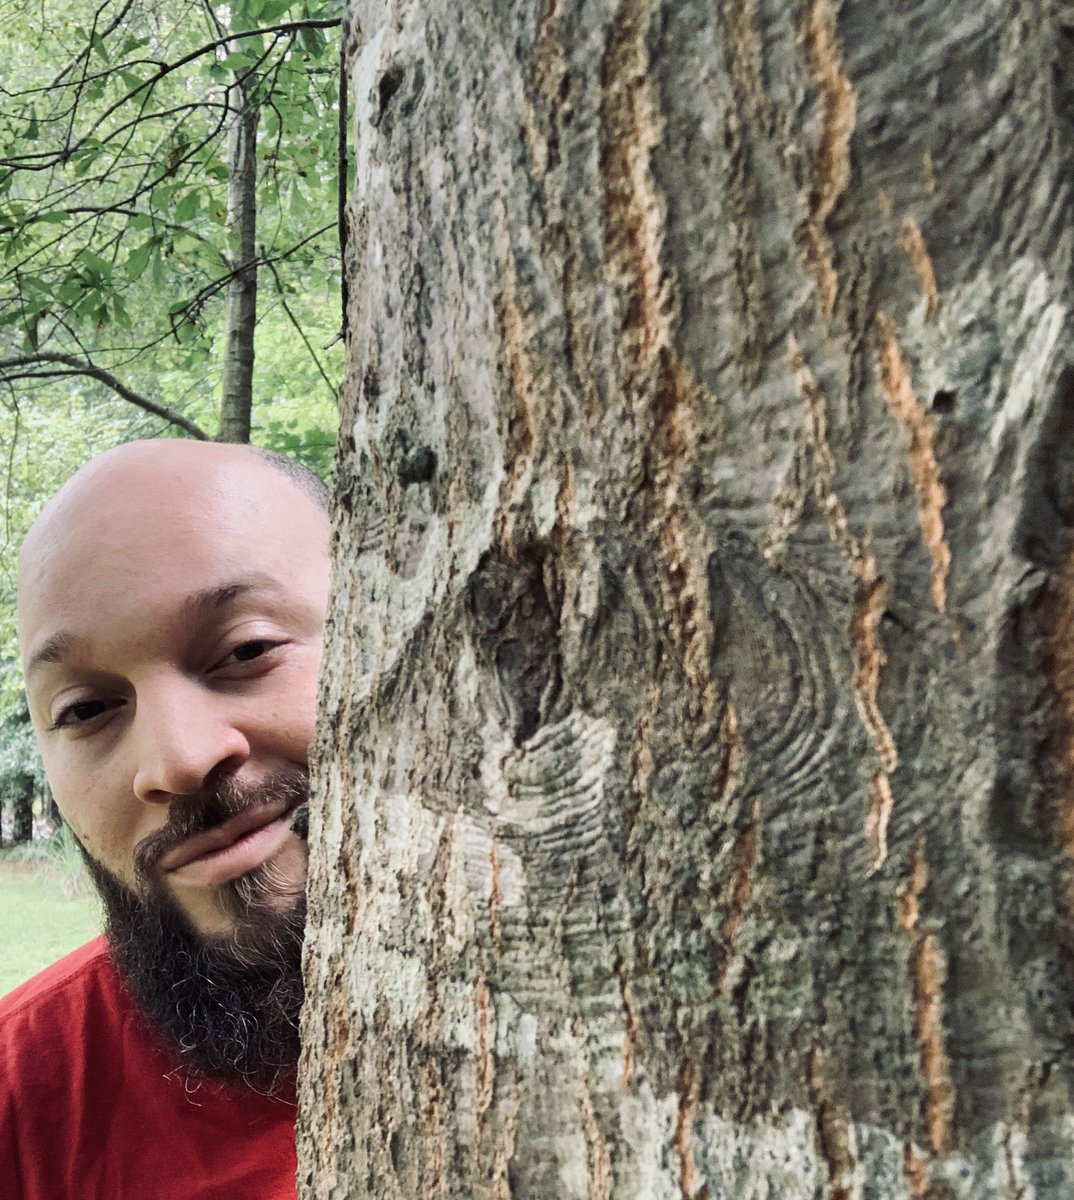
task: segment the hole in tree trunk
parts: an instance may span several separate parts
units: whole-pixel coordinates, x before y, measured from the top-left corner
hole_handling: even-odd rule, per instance
[[[932,411],[939,414],[948,414],[954,411],[957,403],[957,392],[952,390],[947,390],[941,389],[936,392],[933,398],[932,407]]]

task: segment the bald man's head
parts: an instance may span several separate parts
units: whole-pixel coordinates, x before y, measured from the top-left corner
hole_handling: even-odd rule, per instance
[[[323,481],[305,465],[277,452],[258,447],[212,442],[159,439],[127,443],[104,452],[79,469],[63,486],[45,507],[29,531],[20,560],[32,553],[37,535],[48,526],[57,512],[70,511],[69,505],[89,490],[109,486],[110,480],[130,499],[138,493],[159,491],[166,479],[189,480],[192,487],[205,472],[227,471],[230,465],[240,468],[258,464],[270,469],[292,485],[326,515],[328,510],[329,492]]]
[[[286,526],[302,526],[321,545],[326,541],[328,492],[322,481],[301,464],[273,452],[242,445],[160,439],[127,443],[97,456],[73,475],[43,509],[26,537],[19,560],[18,604],[20,639],[25,658],[27,647],[24,618],[41,594],[45,570],[62,546],[88,566],[108,562],[125,574],[137,574],[149,551],[180,529],[190,530],[231,513],[279,511]]]
[[[198,442],[160,441],[126,444],[94,459],[69,480],[36,520],[20,554],[18,616],[30,711],[55,799],[89,860],[108,909],[109,927],[129,980],[157,1024],[170,1022],[175,988],[187,985],[168,975],[170,945],[186,963],[202,947],[213,955],[211,974],[223,971],[218,955],[236,954],[237,967],[287,946],[289,979],[298,969],[295,938],[281,932],[301,927],[307,852],[295,818],[305,801],[328,582],[328,530],[323,493],[297,465],[246,447]],[[209,1064],[226,1034],[202,1013],[199,1027],[172,1030],[176,1042],[204,1047]],[[255,1060],[278,1036],[273,1031],[251,1052]],[[277,1012],[261,1028],[277,1031]],[[202,1011],[189,996],[186,1011]]]
[[[328,512],[330,497],[329,491],[323,480],[305,465],[294,459],[280,453],[259,447],[250,447],[252,453],[274,469],[299,486],[323,511]]]

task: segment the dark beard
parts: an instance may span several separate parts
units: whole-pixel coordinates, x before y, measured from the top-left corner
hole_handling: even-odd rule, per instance
[[[268,863],[220,889],[221,904],[235,923],[233,932],[210,936],[197,931],[164,888],[150,874],[151,868],[170,848],[252,806],[284,798],[295,801],[291,828],[304,836],[309,774],[297,768],[253,787],[226,780],[210,793],[174,800],[167,825],[138,846],[134,862],[141,889],[134,891],[82,850],[89,872],[104,902],[107,936],[114,960],[148,1024],[178,1051],[186,1076],[242,1083],[269,1094],[277,1094],[291,1084],[299,1056],[298,1020],[303,998],[301,960],[306,897],[282,880]]]

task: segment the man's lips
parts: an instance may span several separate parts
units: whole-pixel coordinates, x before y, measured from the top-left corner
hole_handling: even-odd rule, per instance
[[[172,851],[164,855],[157,867],[161,873],[172,873],[209,856],[215,856],[235,846],[252,835],[273,825],[289,814],[292,806],[285,800],[269,805],[258,805],[230,818],[212,829],[188,838]]]

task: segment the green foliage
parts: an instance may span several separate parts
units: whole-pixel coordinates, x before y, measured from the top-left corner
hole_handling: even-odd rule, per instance
[[[217,7],[186,0],[173,5],[43,1],[0,30],[6,98],[0,118],[0,379],[19,400],[68,384],[77,367],[48,357],[60,354],[93,364],[119,379],[135,394],[155,398],[162,376],[194,372],[219,353],[223,297],[236,266],[227,228],[228,182],[227,132],[240,98],[260,111],[257,193],[261,291],[286,290],[324,298],[319,305],[305,305],[295,356],[331,379],[341,372],[341,351],[320,351],[338,329],[338,303],[325,286],[337,278],[336,197],[337,22],[342,0],[249,0]],[[262,307],[257,342],[275,331],[271,302]],[[212,407],[196,404],[212,430]]]
[[[63,895],[70,897],[96,895],[75,838],[69,827],[63,824],[46,837],[6,848],[0,857],[0,861],[32,867],[35,878],[57,886]]]
[[[4,718],[0,722],[0,807],[10,814],[14,804],[23,791],[25,780],[30,779],[36,795],[45,795],[45,782],[43,768],[34,738],[29,715],[20,690],[14,697],[9,696]],[[6,676],[15,675],[10,666],[2,672]]]

